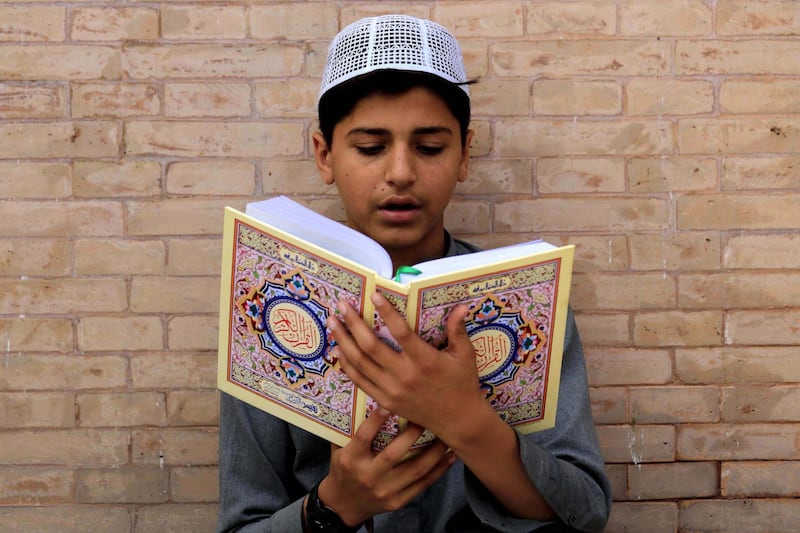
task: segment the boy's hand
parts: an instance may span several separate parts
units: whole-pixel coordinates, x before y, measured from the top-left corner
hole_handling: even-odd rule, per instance
[[[440,351],[431,346],[412,331],[405,320],[384,297],[376,293],[372,296],[376,309],[402,350],[397,353],[379,338],[368,324],[350,307],[342,303],[339,308],[345,326],[334,319],[328,321],[337,345],[337,356],[346,374],[382,407],[432,431],[439,439],[454,447],[479,431],[474,422],[495,414],[479,389],[475,353],[465,328],[464,320],[468,311],[465,306],[458,306],[451,312],[446,324],[448,347]]]
[[[455,461],[455,457],[442,442],[436,441],[416,455],[404,460],[408,452],[423,432],[422,428],[411,424],[386,446],[384,450],[377,454],[372,451],[372,442],[390,413],[376,409],[361,425],[350,443],[344,449],[333,444],[329,473],[319,486],[319,498],[329,507],[335,510],[347,525],[359,524],[377,514],[401,508],[443,475]]]

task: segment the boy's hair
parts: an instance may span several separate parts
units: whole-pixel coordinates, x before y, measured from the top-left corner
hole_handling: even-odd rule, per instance
[[[327,144],[331,146],[334,129],[337,123],[347,116],[361,99],[372,94],[401,94],[415,87],[423,87],[432,91],[442,99],[460,125],[462,146],[465,142],[470,116],[469,81],[466,77],[461,49],[455,37],[444,27],[434,22],[405,15],[385,15],[365,18],[348,25],[333,40],[329,49],[318,100],[318,110],[321,132]]]
[[[464,146],[471,115],[470,99],[459,85],[427,73],[408,71],[382,70],[353,78],[332,88],[321,97],[318,106],[319,129],[328,147],[332,147],[334,127],[350,114],[360,100],[373,94],[385,94],[389,95],[402,94],[415,87],[423,87],[437,95],[446,105],[459,124],[462,148]]]

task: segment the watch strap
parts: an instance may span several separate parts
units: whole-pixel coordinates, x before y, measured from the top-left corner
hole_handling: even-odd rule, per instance
[[[332,509],[324,504],[319,497],[318,491],[321,481],[313,486],[308,496],[304,518],[304,529],[310,533],[349,533],[359,531],[361,524],[352,527],[346,525],[339,515]],[[324,518],[321,521],[316,518],[320,516]]]

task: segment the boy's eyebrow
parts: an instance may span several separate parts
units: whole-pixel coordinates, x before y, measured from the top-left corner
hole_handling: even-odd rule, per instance
[[[348,131],[346,136],[351,136],[361,134],[380,136],[391,135],[391,131],[387,128],[373,127],[357,127]],[[415,135],[425,135],[438,134],[442,133],[452,135],[454,131],[450,128],[445,126],[426,126],[424,127],[415,128],[412,133]]]

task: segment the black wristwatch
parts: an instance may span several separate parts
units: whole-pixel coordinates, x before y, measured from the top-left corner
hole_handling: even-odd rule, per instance
[[[335,511],[327,506],[319,499],[318,492],[320,483],[317,483],[311,490],[308,497],[306,505],[305,522],[305,530],[309,533],[346,533],[355,532],[362,526],[360,525],[353,527],[347,526]]]

